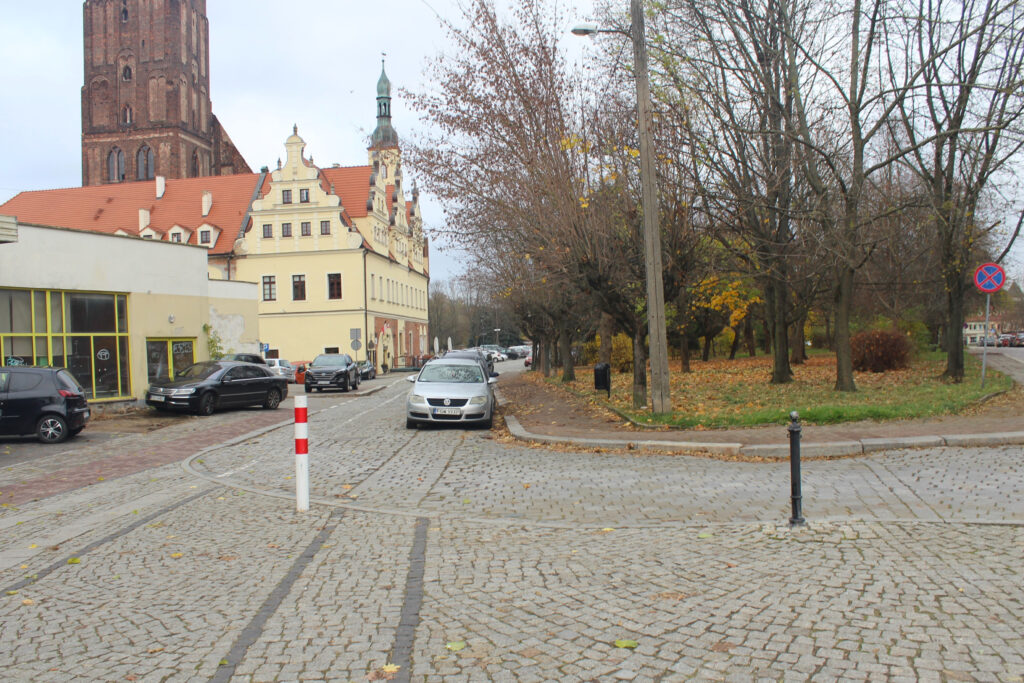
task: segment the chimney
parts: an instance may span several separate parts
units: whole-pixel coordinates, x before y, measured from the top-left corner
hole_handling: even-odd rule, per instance
[[[158,175],[155,177],[156,185],[156,199],[161,199],[164,195],[166,187],[166,180],[165,176]]]
[[[212,192],[208,191],[204,191],[202,197],[202,214],[204,217],[208,215],[211,209],[213,201]]]
[[[150,223],[150,211],[146,209],[139,209],[139,232],[141,233],[145,228],[149,227]]]

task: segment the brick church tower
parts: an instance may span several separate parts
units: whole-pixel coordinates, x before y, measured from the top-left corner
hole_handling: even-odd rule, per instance
[[[85,81],[82,90],[82,166],[83,186],[148,179],[158,175],[179,178],[252,172],[212,113],[210,93],[208,20],[205,14],[206,0],[86,0],[83,10]]]

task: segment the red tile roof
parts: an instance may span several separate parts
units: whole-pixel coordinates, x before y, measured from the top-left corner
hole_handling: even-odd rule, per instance
[[[354,166],[352,167],[334,167],[321,169],[321,173],[327,180],[329,184],[333,184],[336,195],[340,197],[343,206],[347,214],[354,218],[366,217],[368,213],[366,205],[370,190],[369,181],[372,170],[370,166]],[[328,185],[324,190],[330,192],[330,186]]]
[[[192,231],[187,243],[198,244],[198,229],[204,223],[220,229],[218,241],[211,249],[212,254],[230,251],[239,234],[242,221],[249,208],[259,175],[254,173],[183,179],[167,179],[163,198],[156,199],[156,184],[153,180],[62,189],[22,192],[0,206],[0,214],[15,215],[20,222],[46,225],[111,234],[121,231],[130,235],[139,235],[139,209],[150,211],[149,227],[164,236],[175,224]],[[212,193],[212,205],[208,216],[202,216],[202,198],[205,191]]]

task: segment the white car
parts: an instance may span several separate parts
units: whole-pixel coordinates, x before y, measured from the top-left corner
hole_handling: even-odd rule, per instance
[[[296,369],[287,359],[269,358],[266,361],[267,366],[273,374],[284,377],[291,383],[296,382]]]

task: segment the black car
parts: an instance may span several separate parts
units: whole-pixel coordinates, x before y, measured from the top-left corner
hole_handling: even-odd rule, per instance
[[[275,409],[288,396],[288,379],[269,372],[268,367],[245,362],[219,360],[196,363],[179,372],[173,380],[167,379],[152,382],[146,394],[146,404],[159,410],[181,410],[194,412],[200,415],[209,415],[219,408],[238,407],[260,405],[268,409]]]
[[[225,354],[220,360],[229,361],[238,361],[266,365],[266,362],[264,358],[258,354],[246,353]]]
[[[339,388],[343,391],[358,388],[360,377],[359,365],[347,354],[320,354],[306,368],[304,383],[305,391],[310,394],[312,390],[321,390],[335,388]]]
[[[366,360],[358,363],[360,379],[365,380],[371,380],[376,378],[376,370],[373,362],[369,360]]]
[[[91,413],[83,388],[69,371],[63,368],[43,368],[20,366],[0,367],[0,435],[15,436],[33,434],[43,443],[58,443],[79,433],[86,425]]]

